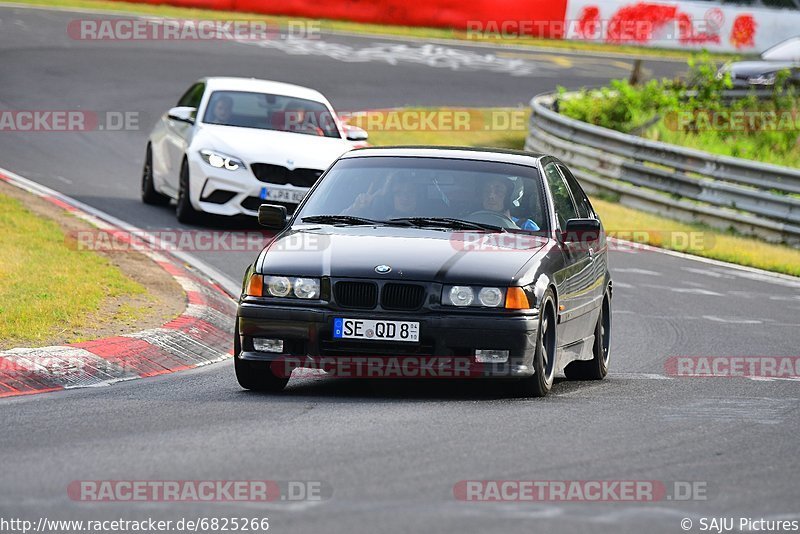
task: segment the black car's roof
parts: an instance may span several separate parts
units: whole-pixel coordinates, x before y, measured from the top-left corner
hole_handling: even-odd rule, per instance
[[[388,147],[371,147],[356,149],[344,154],[341,158],[385,157],[389,156],[396,157],[418,157],[439,158],[460,159],[482,161],[493,161],[531,166],[536,164],[545,154],[517,150],[486,148],[464,147],[424,146],[390,146]]]

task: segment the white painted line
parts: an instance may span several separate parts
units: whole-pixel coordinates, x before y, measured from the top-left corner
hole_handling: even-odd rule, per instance
[[[612,267],[611,269],[612,273],[623,273],[638,274],[650,276],[661,276],[662,273],[654,271],[644,269],[634,268],[618,268]]]

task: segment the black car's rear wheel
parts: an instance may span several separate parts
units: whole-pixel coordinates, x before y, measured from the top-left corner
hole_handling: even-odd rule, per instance
[[[528,397],[544,397],[551,389],[553,384],[556,359],[556,331],[555,306],[552,291],[548,290],[543,297],[540,313],[535,354],[533,359],[534,375],[519,380],[515,383],[516,389],[515,393],[519,396]]]
[[[601,380],[607,375],[608,371],[610,352],[611,328],[611,315],[609,294],[607,289],[596,325],[594,336],[593,356],[592,360],[580,361],[574,361],[567,365],[564,371],[567,378],[573,380]]]
[[[152,156],[152,149],[150,144],[147,144],[145,160],[143,167],[141,183],[141,199],[145,204],[156,205],[164,205],[168,204],[170,200],[168,196],[162,194],[156,191],[153,181]]]

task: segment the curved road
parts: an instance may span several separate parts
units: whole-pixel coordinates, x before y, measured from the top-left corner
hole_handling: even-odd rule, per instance
[[[0,487],[0,519],[178,519],[182,517],[268,517],[275,532],[536,532],[679,532],[681,519],[711,517],[800,520],[798,447],[800,394],[796,380],[665,378],[665,363],[670,356],[797,356],[800,343],[800,282],[655,252],[611,253],[615,290],[612,374],[602,383],[559,382],[544,400],[510,400],[494,388],[475,383],[369,384],[357,380],[294,379],[283,396],[248,394],[237,387],[230,361],[197,370],[117,385],[0,401],[0,443],[4,473]],[[322,34],[321,43],[270,43],[266,46],[225,42],[81,42],[67,37],[67,23],[88,14],[0,6],[0,109],[70,109],[139,112],[141,131],[0,134],[0,165],[145,229],[179,228],[170,209],[145,206],[138,201],[139,172],[147,129],[193,80],[204,75],[256,76],[316,86],[341,110],[407,105],[515,105],[556,86],[598,85],[629,72],[631,60],[612,57],[446,45],[426,46],[421,42]],[[71,501],[66,488],[74,480],[152,480],[272,480],[319,481],[329,500],[273,504],[85,503]],[[696,482],[706,489],[706,500],[612,503],[473,503],[453,498],[454,483],[475,479],[576,480],[643,480]],[[217,252],[197,255],[236,282],[254,254]],[[654,75],[675,75],[682,65],[668,61],[647,61],[645,67]]]

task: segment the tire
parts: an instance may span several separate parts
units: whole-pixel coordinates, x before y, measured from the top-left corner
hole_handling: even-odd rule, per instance
[[[237,321],[234,340],[234,364],[236,377],[239,384],[242,388],[253,391],[278,393],[282,391],[288,383],[289,379],[276,376],[272,371],[269,362],[264,362],[241,360],[239,357],[241,350],[239,339],[238,321]]]
[[[170,201],[169,197],[156,191],[153,181],[152,162],[152,152],[151,145],[147,144],[146,154],[142,172],[141,185],[141,199],[143,203],[150,205],[167,205]]]
[[[608,371],[610,352],[611,326],[611,315],[609,293],[607,289],[601,308],[595,328],[595,340],[593,350],[593,359],[584,361],[574,361],[567,365],[565,369],[565,374],[568,379],[573,380],[602,380],[607,375]]]
[[[241,360],[236,356],[234,362],[236,377],[239,384],[242,388],[253,391],[277,393],[283,391],[289,380],[288,378],[283,378],[275,376],[272,371],[269,362],[265,362]]]
[[[176,209],[176,216],[179,222],[191,224],[199,222],[201,218],[201,212],[197,211],[191,204],[190,197],[190,186],[188,162],[184,160],[181,166],[179,188]]]
[[[542,300],[536,344],[536,348],[533,361],[534,369],[534,375],[518,380],[515,385],[515,394],[520,397],[544,397],[550,392],[554,379],[557,341],[555,311],[555,305],[552,290],[548,289]]]

